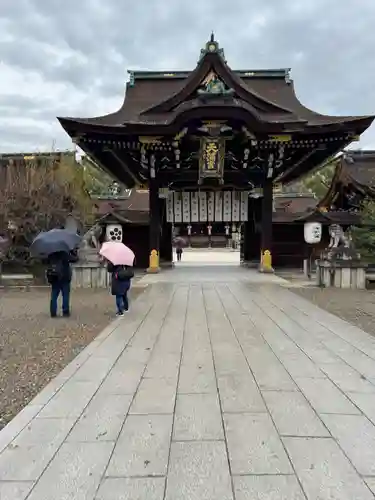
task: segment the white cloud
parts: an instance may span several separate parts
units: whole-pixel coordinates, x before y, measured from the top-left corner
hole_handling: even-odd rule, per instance
[[[121,104],[128,69],[162,69],[166,70],[193,69],[203,46],[213,28],[232,68],[256,68],[291,67],[298,95],[305,105],[323,114],[375,114],[375,59],[372,54],[375,43],[375,1],[361,0],[359,10],[357,0],[234,0],[206,0],[202,2],[179,0],[105,0],[63,0],[0,0],[0,151],[49,149],[54,140],[57,147],[64,149],[72,144],[58,123],[55,116],[90,116],[115,111]],[[363,137],[360,147],[375,147],[375,125]]]

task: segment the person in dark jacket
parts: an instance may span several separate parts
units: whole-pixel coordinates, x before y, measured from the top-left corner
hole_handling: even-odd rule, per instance
[[[177,246],[176,250],[177,260],[177,261],[181,261],[183,250],[181,246]]]
[[[57,252],[50,255],[47,260],[47,267],[46,276],[51,288],[50,311],[51,317],[57,317],[57,306],[58,298],[61,292],[62,298],[62,312],[64,317],[70,317],[70,291],[72,275],[71,262],[74,261],[74,256],[63,252]]]
[[[111,289],[111,294],[116,297],[117,316],[123,316],[125,312],[129,310],[129,305],[128,294],[131,284],[131,280],[134,275],[133,269],[128,266],[116,266],[109,262],[108,261],[107,268],[108,272],[112,274]]]

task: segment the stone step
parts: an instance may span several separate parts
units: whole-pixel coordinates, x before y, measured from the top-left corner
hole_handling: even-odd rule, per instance
[[[29,274],[4,274],[0,276],[0,287],[26,287],[35,285],[35,279],[33,275]]]

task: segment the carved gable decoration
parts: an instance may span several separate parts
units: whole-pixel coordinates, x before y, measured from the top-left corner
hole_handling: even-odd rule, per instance
[[[219,97],[229,98],[233,97],[234,93],[233,89],[227,87],[224,83],[213,70],[210,70],[208,74],[206,75],[197,91],[198,97],[204,99]]]

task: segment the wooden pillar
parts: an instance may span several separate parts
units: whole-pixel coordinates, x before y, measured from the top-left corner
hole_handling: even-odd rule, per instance
[[[160,271],[160,213],[159,192],[159,188],[154,155],[151,154],[149,164],[149,218],[150,216],[149,225],[149,242],[150,248],[148,273],[156,273]]]
[[[164,265],[161,267],[168,266],[172,266],[173,262],[172,236],[172,223],[167,222],[166,211],[166,199],[159,199],[160,206],[161,212],[161,222],[160,245],[160,262]]]
[[[250,256],[250,252],[251,238],[250,238],[252,230],[252,221],[245,221],[243,225],[241,233],[240,252],[240,256],[241,264],[245,266],[249,266]]]
[[[249,198],[248,203],[248,209],[247,220],[243,224],[241,233],[240,254],[241,265],[248,267],[250,265],[251,257],[251,253],[252,237],[254,233],[254,222],[252,200],[253,199]]]
[[[265,178],[263,188],[262,211],[261,236],[261,256],[260,271],[270,273],[274,272],[272,265],[272,230],[273,208],[273,187],[272,178]]]

